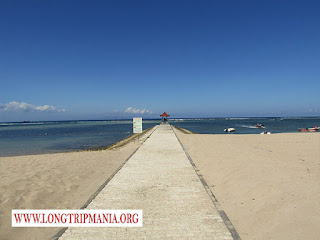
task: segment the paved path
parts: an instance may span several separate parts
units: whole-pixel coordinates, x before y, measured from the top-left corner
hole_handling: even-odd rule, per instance
[[[143,227],[139,228],[69,228],[59,239],[233,239],[231,235],[210,198],[182,148],[170,125],[160,125],[151,136],[129,160],[89,205],[87,209],[143,209]]]

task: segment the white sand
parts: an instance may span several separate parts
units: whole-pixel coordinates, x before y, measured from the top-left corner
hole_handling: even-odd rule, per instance
[[[132,142],[122,147],[112,150],[52,154],[9,157],[4,157],[0,158],[0,239],[49,239],[58,232],[61,228],[11,228],[11,209],[78,209],[83,206],[90,197],[134,151],[141,143]]]
[[[320,232],[320,133],[289,133],[287,134],[259,135],[214,135],[178,134],[181,140],[208,183],[216,197],[243,239],[319,239]],[[0,239],[48,239],[58,232],[60,228],[11,228],[11,209],[79,209],[104,182],[126,159],[140,144],[131,142],[123,147],[113,150],[24,156],[0,158]]]
[[[242,239],[253,239],[266,240],[275,239],[284,240],[319,239],[320,231],[320,133],[289,133],[266,135],[207,135],[178,133],[179,137],[202,174],[221,205],[233,223]]]

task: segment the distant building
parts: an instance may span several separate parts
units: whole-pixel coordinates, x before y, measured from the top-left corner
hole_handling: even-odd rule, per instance
[[[165,123],[167,122],[167,117],[171,116],[169,115],[165,112],[159,116],[163,117],[162,118],[162,122]]]

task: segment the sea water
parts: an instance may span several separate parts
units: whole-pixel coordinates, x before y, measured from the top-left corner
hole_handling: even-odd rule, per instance
[[[298,131],[299,128],[305,128],[317,126],[320,126],[320,117],[293,117],[289,118],[271,117],[266,118],[222,118],[200,119],[173,119],[169,121],[172,125],[187,129],[193,132],[203,134],[224,134],[224,129],[229,128],[235,128],[235,132],[229,133],[226,134],[259,134],[263,131],[274,133],[299,132]],[[263,125],[266,127],[263,129],[254,127],[258,123]]]
[[[126,120],[113,121],[69,121],[47,122],[10,123],[0,123],[0,157],[9,156],[49,153],[53,153],[83,150],[102,147],[106,147],[119,141],[131,135],[132,133],[132,121]],[[154,121],[150,120],[143,123],[143,129],[147,129],[160,123],[160,120]]]
[[[132,120],[109,120],[107,121],[70,121],[40,122],[14,123],[0,123],[0,157],[32,154],[53,153],[83,150],[102,147],[106,147],[119,141],[127,137],[132,134]],[[309,118],[221,118],[199,119],[169,119],[169,123],[176,126],[187,129],[193,132],[201,134],[259,134],[263,131],[268,131],[272,133],[298,132],[298,128],[304,128],[318,126],[320,125],[320,117],[311,117]],[[161,123],[159,119],[143,120],[143,129],[149,128]],[[237,130],[232,133],[224,133],[224,128],[232,127]],[[265,125],[265,129],[259,129],[254,127],[258,123]]]

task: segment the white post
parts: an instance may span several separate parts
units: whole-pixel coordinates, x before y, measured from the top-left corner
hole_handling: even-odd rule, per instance
[[[134,135],[136,133],[142,133],[142,119],[141,117],[139,118],[133,118],[133,131]],[[138,143],[139,141],[139,135],[138,137]]]

